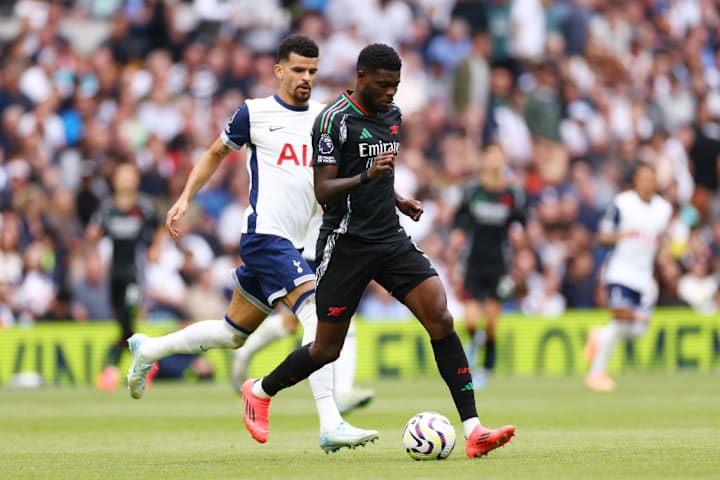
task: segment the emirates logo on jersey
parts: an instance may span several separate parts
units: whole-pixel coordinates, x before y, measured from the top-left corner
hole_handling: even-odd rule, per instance
[[[399,131],[399,125],[391,125],[389,128],[391,134],[393,135],[397,135]]]
[[[385,142],[379,141],[374,143],[370,143],[364,142],[358,143],[358,155],[363,158],[368,157],[374,157],[384,152],[392,150],[396,155],[400,147],[400,143],[396,141],[394,142]]]

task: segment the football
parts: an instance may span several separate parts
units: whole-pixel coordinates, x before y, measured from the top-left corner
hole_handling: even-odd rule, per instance
[[[450,421],[444,416],[436,412],[423,412],[415,415],[408,421],[403,431],[403,444],[408,455],[415,460],[438,460],[447,458],[451,453],[454,447],[456,438],[456,432]]]

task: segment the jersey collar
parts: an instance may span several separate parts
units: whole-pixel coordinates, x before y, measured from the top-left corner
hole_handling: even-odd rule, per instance
[[[367,116],[369,115],[367,111],[358,103],[352,98],[352,91],[350,90],[346,90],[343,94],[348,101],[349,101],[351,105],[356,111],[362,115]]]
[[[287,109],[294,111],[306,111],[309,109],[309,105],[301,106],[303,107],[291,105],[285,102],[281,99],[277,93],[275,93],[274,95],[273,93],[273,98],[282,106]]]

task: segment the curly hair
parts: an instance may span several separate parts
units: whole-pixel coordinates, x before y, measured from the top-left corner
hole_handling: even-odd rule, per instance
[[[367,72],[376,71],[381,69],[393,71],[400,71],[402,64],[401,60],[397,52],[390,46],[383,44],[376,43],[366,46],[360,53],[357,62],[357,71],[363,70]]]
[[[310,58],[317,58],[319,55],[319,48],[315,41],[308,37],[303,35],[294,34],[287,37],[281,42],[277,49],[277,61],[288,60],[292,52],[303,57]]]

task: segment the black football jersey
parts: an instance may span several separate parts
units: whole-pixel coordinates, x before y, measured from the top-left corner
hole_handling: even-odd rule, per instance
[[[159,222],[156,212],[150,200],[144,197],[140,197],[135,205],[128,210],[117,209],[112,198],[108,198],[103,201],[90,222],[101,226],[106,235],[112,240],[113,248],[111,268],[112,275],[116,277],[137,276],[144,262],[144,255],[146,248],[152,242],[154,234]]]
[[[509,188],[502,191],[492,191],[484,189],[481,185],[475,184],[466,188],[455,219],[455,227],[464,229],[470,238],[470,250],[468,260],[468,269],[479,271],[495,272],[501,275],[505,270],[505,260],[504,249],[508,228],[512,222],[526,223],[526,203],[524,191]]]
[[[368,169],[378,154],[390,150],[397,154],[399,149],[399,131],[401,124],[401,113],[395,105],[388,111],[374,116],[369,116],[360,105],[351,98],[351,91],[345,91],[316,117],[312,133],[314,168],[322,168],[326,165],[337,165],[339,178],[353,177]],[[324,211],[321,238],[332,231],[357,237],[367,241],[380,242],[406,235],[399,222],[395,204],[394,176],[392,172],[386,172],[379,178],[359,187],[344,197],[322,205]]]

